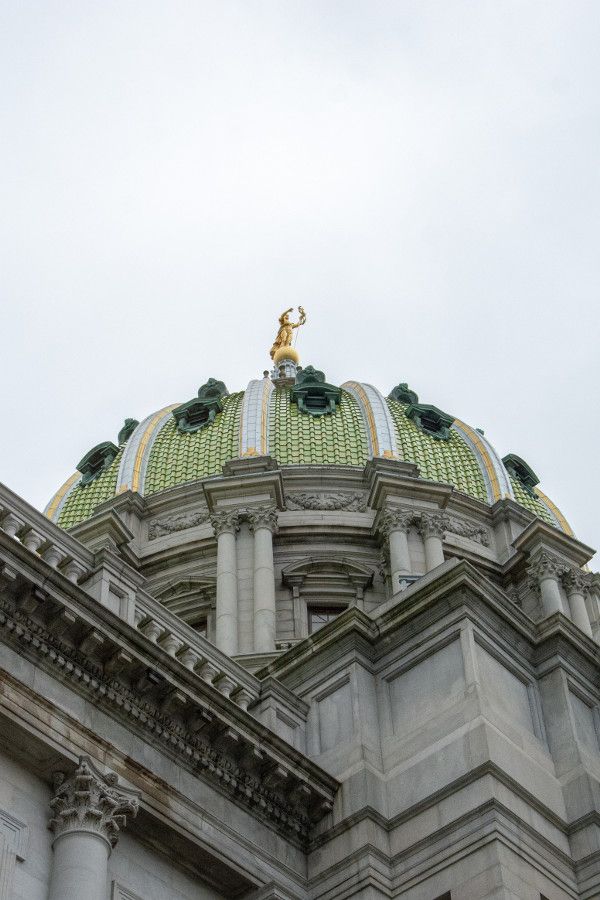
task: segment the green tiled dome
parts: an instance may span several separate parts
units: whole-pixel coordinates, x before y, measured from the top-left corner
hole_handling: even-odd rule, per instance
[[[227,395],[223,383],[211,380],[201,391],[208,387],[218,399],[196,399],[178,407],[171,406],[151,415],[128,434],[113,461],[85,485],[76,473],[53,498],[46,511],[59,524],[67,529],[92,516],[97,506],[127,489],[149,496],[178,485],[220,475],[226,462],[239,456],[269,453],[283,467],[293,465],[363,467],[372,456],[386,456],[417,464],[421,478],[453,485],[457,491],[489,505],[508,496],[538,517],[568,532],[568,525],[551,502],[541,493],[524,487],[513,472],[509,472],[482,434],[450,416],[442,439],[427,431],[415,417],[410,403],[383,397],[373,386],[350,381],[340,389],[327,387],[338,395],[332,411],[313,410],[314,415],[295,400],[293,387],[266,379],[249,382],[247,391]],[[202,415],[203,403],[210,409],[210,417],[200,426],[192,417]],[[192,406],[190,427],[181,424],[181,415]],[[436,407],[418,407],[418,411],[433,410],[445,417]]]
[[[418,464],[421,476],[425,478],[454,485],[460,491],[485,502],[487,498],[486,486],[481,469],[473,451],[465,443],[456,431],[450,431],[450,438],[446,441],[438,440],[420,430],[405,414],[408,405],[388,398],[388,403],[396,431],[402,458]]]

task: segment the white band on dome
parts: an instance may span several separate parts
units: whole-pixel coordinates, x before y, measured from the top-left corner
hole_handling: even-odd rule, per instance
[[[129,489],[143,493],[145,475],[149,456],[154,440],[163,426],[168,420],[172,412],[179,404],[172,404],[145,418],[136,428],[126,443],[119,468],[115,493],[118,494]]]
[[[369,451],[371,458],[380,456],[396,459],[400,458],[393,421],[387,404],[381,393],[372,385],[353,381],[349,381],[340,386],[353,396],[359,405],[367,433],[369,444]]]
[[[268,433],[269,409],[274,386],[270,378],[265,378],[250,381],[244,395],[240,424],[240,456],[268,455],[269,450]]]
[[[456,418],[451,427],[459,433],[464,441],[474,453],[479,463],[485,482],[490,504],[494,504],[497,500],[507,497],[514,500],[514,493],[506,470],[499,455],[481,433]]]

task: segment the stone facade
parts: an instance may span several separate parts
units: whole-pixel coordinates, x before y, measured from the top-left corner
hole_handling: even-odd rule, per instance
[[[0,492],[0,900],[187,900],[222,897],[285,898],[402,897],[408,900],[561,899],[600,897],[599,578],[583,569],[593,550],[506,498],[489,506],[444,484],[420,478],[415,466],[376,456],[364,466],[280,466],[270,457],[251,456],[227,462],[222,475],[146,497],[125,490],[67,533],[3,487]]]

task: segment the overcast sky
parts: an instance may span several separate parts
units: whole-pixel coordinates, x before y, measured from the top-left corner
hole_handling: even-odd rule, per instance
[[[600,3],[575,0],[439,2],[258,2],[27,0],[0,8],[0,186],[1,406],[0,478],[40,509],[90,447],[115,437],[125,417],[141,418],[169,402],[185,402],[210,375],[237,391],[266,368],[279,313],[301,303],[309,316],[298,343],[304,364],[315,363],[337,385],[350,377],[374,383],[384,392],[406,380],[420,397],[482,429],[502,455],[514,451],[530,464],[583,541],[600,547],[598,294],[600,285]]]

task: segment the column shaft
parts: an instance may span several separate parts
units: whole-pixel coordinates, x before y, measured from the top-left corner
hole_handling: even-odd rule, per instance
[[[592,638],[592,630],[587,610],[583,593],[576,591],[571,591],[568,596],[572,621],[585,633]]]
[[[408,536],[406,530],[400,529],[390,530],[389,539],[390,564],[392,583],[392,592],[396,592],[399,588],[399,584],[403,576],[411,573],[411,566],[408,542]]]
[[[275,651],[276,625],[275,587],[273,553],[272,532],[270,528],[256,525],[254,530],[254,652],[271,652]]]
[[[218,534],[217,545],[217,575],[216,598],[216,646],[221,650],[229,655],[235,655],[238,651],[238,593],[235,531],[231,530],[223,530]]]
[[[435,534],[424,535],[424,546],[426,570],[428,573],[444,562],[443,544],[441,537]]]
[[[546,616],[549,616],[556,612],[564,612],[557,578],[550,576],[540,578],[540,589],[543,607]]]
[[[108,841],[101,835],[83,831],[75,831],[60,835],[54,842],[54,854],[49,895],[49,900],[106,900],[107,890],[107,864],[110,848]]]

